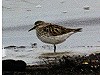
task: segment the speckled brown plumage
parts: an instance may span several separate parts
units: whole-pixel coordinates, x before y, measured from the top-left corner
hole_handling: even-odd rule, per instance
[[[36,33],[38,38],[43,42],[45,43],[54,44],[54,53],[56,49],[56,44],[59,44],[65,41],[68,37],[77,32],[80,32],[82,28],[73,29],[69,28],[65,28],[65,27],[54,24],[43,22],[45,21],[36,21],[35,24],[35,26],[28,31],[30,31],[34,29],[36,29]]]

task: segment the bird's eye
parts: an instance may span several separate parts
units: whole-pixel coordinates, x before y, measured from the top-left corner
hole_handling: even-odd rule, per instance
[[[35,24],[38,25],[40,24]]]

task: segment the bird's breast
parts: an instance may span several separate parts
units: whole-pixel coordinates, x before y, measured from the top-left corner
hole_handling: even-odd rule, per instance
[[[56,36],[51,36],[47,33],[42,33],[44,32],[41,33],[37,32],[37,34],[36,32],[37,36],[42,42],[50,44],[59,44],[65,41],[68,37],[74,33],[75,32],[71,32],[69,33]]]

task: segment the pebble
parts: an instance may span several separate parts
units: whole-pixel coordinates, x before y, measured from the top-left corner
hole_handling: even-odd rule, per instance
[[[36,8],[41,8],[42,6],[41,5],[37,5]]]
[[[62,13],[67,13],[67,11],[63,11]]]
[[[89,10],[91,8],[88,6],[84,6],[83,10],[84,9],[85,10]]]
[[[65,1],[61,1],[60,3],[65,3]]]

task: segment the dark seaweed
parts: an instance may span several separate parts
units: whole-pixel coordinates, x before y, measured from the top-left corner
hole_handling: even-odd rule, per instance
[[[55,59],[55,61],[51,63],[47,63],[38,65],[27,65],[25,71],[22,72],[18,71],[10,71],[12,72],[8,71],[3,71],[3,75],[100,75],[100,53],[95,53],[97,54],[91,54],[88,56],[72,56],[74,57],[66,56],[61,56],[63,57],[59,59]],[[12,74],[9,74],[10,73]]]

